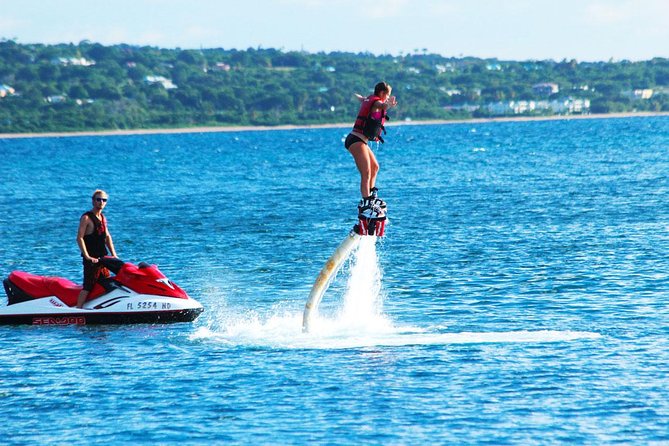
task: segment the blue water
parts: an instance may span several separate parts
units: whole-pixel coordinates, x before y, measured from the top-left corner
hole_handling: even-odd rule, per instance
[[[341,147],[347,128],[218,133],[23,139],[0,139],[0,275],[18,269],[80,281],[80,259],[75,239],[79,216],[89,207],[91,192],[100,186],[111,195],[106,213],[119,256],[127,260],[152,262],[205,306],[205,313],[193,323],[153,326],[0,327],[0,444],[520,444],[665,444],[669,439],[669,117],[598,120],[489,123],[391,127],[386,144],[377,151],[381,167],[378,184],[391,216],[383,241],[362,244],[337,276],[324,297],[314,331],[301,333],[302,311],[317,273],[354,223],[358,178],[351,156]]]

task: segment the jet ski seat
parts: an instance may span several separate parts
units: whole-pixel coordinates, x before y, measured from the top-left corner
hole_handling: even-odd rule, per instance
[[[56,296],[68,306],[72,306],[76,305],[77,299],[82,287],[66,279],[57,277],[48,277],[36,275],[20,271],[15,271],[9,274],[8,281],[23,292],[23,296],[18,296],[19,302],[34,299],[50,296]],[[18,302],[10,302],[10,304],[14,303]]]

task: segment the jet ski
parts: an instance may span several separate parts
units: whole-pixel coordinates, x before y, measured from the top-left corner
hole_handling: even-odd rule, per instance
[[[114,274],[112,277],[100,279],[93,287],[82,309],[76,307],[77,299],[82,287],[64,278],[40,276],[20,271],[13,271],[3,282],[8,298],[8,305],[0,308],[0,325],[73,325],[189,322],[195,320],[203,310],[202,305],[191,297],[177,285],[166,277],[156,266],[142,262],[137,265],[125,262],[115,257],[103,257],[99,261]]]

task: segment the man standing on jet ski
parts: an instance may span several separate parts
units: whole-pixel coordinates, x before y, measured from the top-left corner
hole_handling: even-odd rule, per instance
[[[83,288],[77,299],[77,308],[82,308],[93,286],[100,277],[109,277],[109,271],[99,263],[99,258],[103,257],[110,253],[113,257],[117,257],[111,235],[108,229],[107,221],[103,212],[108,200],[108,194],[102,190],[96,190],[92,197],[92,209],[84,213],[81,217],[77,235],[77,242],[83,258]]]

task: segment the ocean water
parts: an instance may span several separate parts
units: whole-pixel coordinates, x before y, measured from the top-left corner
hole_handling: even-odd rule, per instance
[[[0,326],[0,445],[62,444],[358,444],[381,445],[434,444],[668,444],[669,435],[669,117],[482,123],[390,127],[386,145],[375,148],[381,167],[378,184],[390,216],[384,239],[365,238],[326,291],[311,333],[301,333],[302,311],[312,285],[324,263],[354,224],[359,180],[352,159],[341,144],[348,128],[93,137],[0,139],[0,275],[16,269],[80,281],[80,259],[75,239],[79,216],[89,207],[92,190],[103,187],[110,195],[106,213],[119,256],[128,261],[153,263],[206,307],[194,323],[161,325],[37,327]]]

